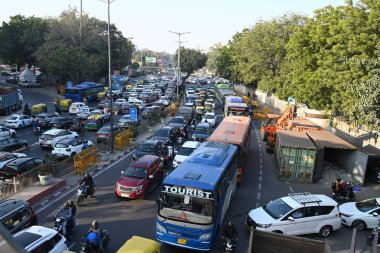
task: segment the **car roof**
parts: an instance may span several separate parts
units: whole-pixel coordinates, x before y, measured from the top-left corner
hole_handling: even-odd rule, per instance
[[[200,143],[201,142],[195,141],[187,141],[180,147],[188,148],[192,148],[194,149],[198,147]]]
[[[66,138],[61,140],[60,140],[57,142],[55,143],[65,144],[69,143],[75,140],[77,140],[77,138]]]
[[[0,220],[5,216],[6,216],[12,211],[16,211],[21,207],[25,207],[29,206],[29,203],[23,200],[13,199],[6,199],[8,200],[4,200],[0,201]]]
[[[83,102],[75,102],[71,104],[71,106],[76,105],[86,104]]]
[[[206,115],[210,115],[215,116],[215,113],[213,112],[206,112],[205,115],[208,114]]]
[[[134,167],[140,167],[138,168],[145,167],[149,167],[153,162],[158,161],[156,160],[160,158],[159,157],[154,155],[145,155],[143,156],[133,163],[131,165]]]
[[[185,119],[185,117],[183,116],[177,115],[179,116],[172,117],[174,118]]]
[[[63,131],[66,131],[62,129],[51,129],[47,131],[42,134],[55,135]]]
[[[153,140],[149,139],[151,140],[147,140],[141,144],[151,144],[152,145],[153,144],[154,145],[158,143],[158,142],[162,142],[158,140]]]
[[[160,129],[165,129],[165,130],[169,129],[169,130],[174,128],[169,126],[165,126]]]
[[[36,225],[25,229],[15,234],[14,237],[24,248],[27,248],[39,240],[46,238],[51,237],[57,234],[58,232],[54,229],[41,226],[36,226]]]
[[[33,157],[23,157],[19,158],[16,158],[7,163],[6,166],[10,166],[17,165],[21,164],[29,160],[34,159]]]
[[[210,126],[210,124],[206,122],[201,122],[200,124],[199,122],[197,126],[196,124],[196,127],[209,128]]]
[[[307,193],[303,194],[299,194],[295,193],[297,194],[289,194],[289,196],[282,197],[281,199],[286,203],[293,208],[297,208],[305,206],[325,205],[329,205],[338,206],[337,202],[335,201],[331,198],[325,195],[321,194],[309,194]]]

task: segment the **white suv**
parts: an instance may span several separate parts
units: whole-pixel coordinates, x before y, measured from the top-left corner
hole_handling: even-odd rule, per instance
[[[55,143],[55,144],[52,151],[52,155],[54,155],[60,158],[68,157],[73,156],[76,154],[93,145],[94,144],[90,141],[83,140],[79,140],[76,138],[65,138]]]
[[[285,197],[274,200],[263,206],[252,210],[248,214],[246,224],[251,227],[252,226],[259,230],[261,230],[280,233],[288,235],[300,235],[317,233],[322,237],[327,237],[334,231],[341,227],[341,221],[339,216],[338,203],[325,195],[305,193],[293,193]]]
[[[175,168],[185,160],[200,144],[200,142],[196,141],[186,141],[181,147],[178,152],[176,150],[175,152],[176,154],[173,161],[173,167]]]
[[[13,236],[15,241],[21,245],[27,252],[35,252],[58,253],[62,253],[67,250],[68,250],[67,243],[66,239],[55,230],[50,228],[48,228],[41,226],[32,226],[17,233]],[[5,250],[1,252],[6,252]]]
[[[50,148],[54,147],[55,143],[63,139],[70,138],[77,138],[79,137],[78,133],[71,131],[60,129],[52,129],[43,133],[39,139],[39,143],[42,148]]]

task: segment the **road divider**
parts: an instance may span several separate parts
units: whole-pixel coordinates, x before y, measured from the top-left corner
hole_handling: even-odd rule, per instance
[[[116,150],[120,150],[124,148],[129,144],[130,144],[130,140],[133,136],[134,133],[133,132],[131,129],[128,129],[116,134],[115,139],[115,148]]]
[[[81,174],[81,175],[90,169],[97,165],[99,158],[99,150],[94,146],[92,146],[75,155],[74,160],[74,174]]]

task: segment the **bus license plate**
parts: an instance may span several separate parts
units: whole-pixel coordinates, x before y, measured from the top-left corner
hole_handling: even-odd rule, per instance
[[[180,238],[178,240],[178,244],[186,244],[186,239]]]

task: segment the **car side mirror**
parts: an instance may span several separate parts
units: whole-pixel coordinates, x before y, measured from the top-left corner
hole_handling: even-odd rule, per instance
[[[372,215],[376,217],[380,215],[376,212],[375,211]]]
[[[149,175],[148,177],[149,179],[153,179],[153,175]]]
[[[179,152],[176,150],[173,152],[176,154]]]
[[[290,221],[294,221],[295,219],[291,216],[289,216],[288,219]]]
[[[124,175],[124,171],[121,171],[121,175]]]

